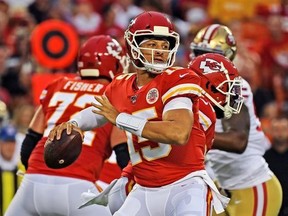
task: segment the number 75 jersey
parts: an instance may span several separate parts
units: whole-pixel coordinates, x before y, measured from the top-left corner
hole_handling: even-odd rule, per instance
[[[181,97],[187,97],[192,100],[193,106],[194,123],[190,138],[187,144],[183,146],[170,144],[159,143],[148,140],[142,137],[138,137],[127,132],[129,153],[136,182],[141,185],[149,187],[156,187],[166,185],[176,181],[182,178],[191,172],[204,169],[204,160],[205,138],[203,131],[200,128],[198,113],[199,106],[200,86],[199,88],[200,79],[193,71],[182,68],[171,68],[158,75],[146,85],[138,88],[136,82],[137,77],[135,73],[125,74],[116,77],[106,89],[105,94],[111,103],[119,112],[123,112],[137,116],[150,121],[161,121],[165,105],[174,98]]]

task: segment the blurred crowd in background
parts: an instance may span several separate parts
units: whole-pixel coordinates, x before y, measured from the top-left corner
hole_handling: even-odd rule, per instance
[[[13,154],[18,155],[20,145],[36,107],[33,97],[32,78],[35,74],[77,73],[77,68],[75,62],[67,67],[58,69],[48,68],[39,63],[31,51],[31,34],[37,25],[50,19],[57,19],[72,25],[78,34],[80,42],[95,34],[108,34],[115,38],[124,46],[123,34],[131,18],[146,10],[154,10],[169,14],[181,36],[181,45],[178,52],[176,65],[186,66],[189,61],[190,45],[196,33],[203,27],[212,23],[218,23],[227,25],[236,37],[238,52],[235,60],[235,64],[241,74],[250,84],[254,94],[256,113],[261,120],[263,129],[272,142],[272,147],[267,154],[266,159],[273,158],[273,154],[282,155],[275,165],[275,160],[270,160],[272,166],[278,167],[277,163],[283,163],[288,164],[288,39],[288,0],[148,0],[15,0],[0,0],[0,112],[1,128],[6,130],[0,134],[0,168],[2,172],[5,167],[3,161],[11,160],[17,167],[17,160],[12,160]],[[288,176],[282,167],[278,172],[284,177],[279,179],[284,184],[288,185]],[[4,148],[7,137],[13,141],[10,150]],[[12,126],[16,129],[16,133],[11,132],[14,136],[8,136],[7,128]],[[2,195],[1,201],[1,210],[5,209],[4,199]],[[10,151],[10,156],[4,155],[5,151]],[[3,193],[3,177],[0,182],[2,184],[1,193]],[[288,193],[287,189],[283,188],[284,194]]]

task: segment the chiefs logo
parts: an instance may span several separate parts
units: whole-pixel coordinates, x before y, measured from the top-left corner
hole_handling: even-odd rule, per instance
[[[158,89],[154,88],[153,88],[150,90],[149,91],[146,96],[146,100],[148,104],[152,104],[156,102],[158,100],[159,96],[159,94]]]
[[[207,73],[211,73],[215,72],[224,71],[225,69],[223,64],[219,63],[219,62],[209,58],[206,58],[206,59],[200,62],[200,69],[202,69],[204,74]]]
[[[114,41],[112,42],[108,42],[107,45],[106,50],[107,48],[108,54],[109,54],[118,59],[121,59],[120,52],[121,54],[122,49],[118,42],[116,40],[112,39]]]

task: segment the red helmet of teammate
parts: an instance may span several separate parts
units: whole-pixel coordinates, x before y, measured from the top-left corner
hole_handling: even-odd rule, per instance
[[[90,38],[84,43],[80,49],[78,56],[78,70],[81,77],[102,77],[107,79],[112,80],[116,74],[125,72],[128,68],[128,59],[119,43],[114,39],[107,35],[101,35],[97,36],[94,36]]]
[[[146,70],[152,73],[161,73],[165,69],[174,65],[176,53],[179,46],[179,42],[180,38],[178,33],[174,31],[174,26],[165,14],[151,11],[152,12],[144,12],[139,15],[132,20],[129,25],[127,30],[125,32],[124,36],[129,55],[132,62],[135,67],[144,70]],[[155,52],[167,52],[168,56],[167,61],[162,63],[158,63],[154,62],[152,57],[152,62],[149,62],[144,56],[141,50],[140,46],[143,42],[143,41],[150,39],[165,40],[169,43],[169,50],[150,49],[153,56]]]
[[[201,87],[203,90],[202,94],[210,101],[213,106],[218,108],[222,110],[222,114],[224,111],[224,116],[221,117],[230,118],[234,112],[234,114],[238,114],[240,112],[243,102],[242,92],[241,90],[242,82],[240,77],[236,68],[231,61],[222,55],[213,53],[208,53],[197,57],[189,63],[188,67],[197,73],[201,78]],[[219,114],[216,118],[220,118]]]

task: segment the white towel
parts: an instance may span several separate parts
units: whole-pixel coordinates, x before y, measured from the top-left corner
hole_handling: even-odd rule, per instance
[[[99,194],[97,195],[90,191],[82,193],[81,195],[82,201],[83,199],[83,203],[79,208],[79,209],[83,208],[83,207],[95,204],[106,206],[108,205],[108,195],[110,191],[116,183],[118,179],[114,179],[108,186],[108,187]]]

